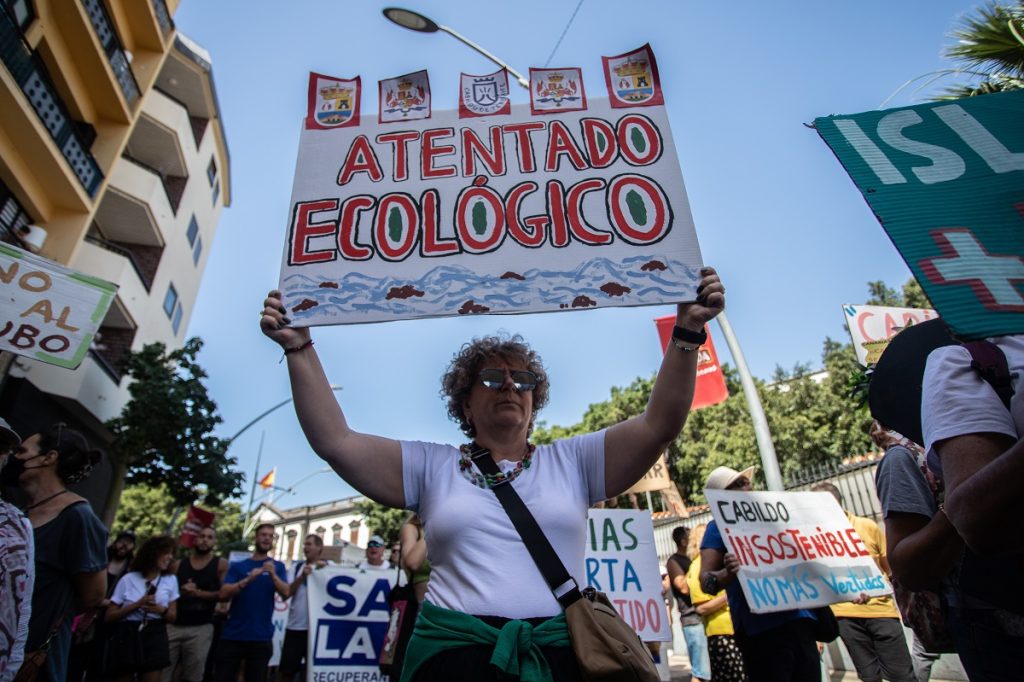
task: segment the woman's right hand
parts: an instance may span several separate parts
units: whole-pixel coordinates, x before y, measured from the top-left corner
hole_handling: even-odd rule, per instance
[[[265,335],[277,343],[284,349],[297,348],[307,342],[310,338],[310,332],[308,328],[302,327],[290,327],[291,321],[287,316],[279,291],[271,290],[264,301],[264,306],[260,320],[260,328]]]

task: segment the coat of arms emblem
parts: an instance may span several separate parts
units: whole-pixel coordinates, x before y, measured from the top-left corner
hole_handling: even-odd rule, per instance
[[[536,69],[530,68],[531,109],[534,114],[562,111],[586,110],[586,99],[580,68],[554,69]]]
[[[427,72],[424,70],[391,79],[386,79],[379,82],[380,105],[379,110],[379,119],[381,123],[398,121],[431,118],[430,90]]]
[[[459,114],[460,118],[487,116],[512,113],[509,97],[509,84],[507,71],[503,69],[492,74],[484,76],[477,76],[466,74],[461,74]]]
[[[620,108],[626,107],[664,105],[664,101],[660,85],[656,61],[648,44],[634,51],[613,57],[602,57],[611,107]]]
[[[306,127],[323,129],[359,125],[360,77],[349,80],[337,79],[311,72],[309,83],[309,99],[306,123]]]

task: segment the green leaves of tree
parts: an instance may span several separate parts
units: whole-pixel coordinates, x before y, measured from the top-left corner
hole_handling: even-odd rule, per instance
[[[110,451],[116,474],[120,473],[128,484],[163,485],[176,506],[192,504],[199,495],[212,504],[240,493],[241,473],[235,470],[236,459],[225,454],[229,442],[213,435],[213,430],[221,421],[216,404],[209,396],[203,381],[207,375],[195,358],[203,344],[199,338],[191,338],[179,349],[168,352],[163,343],[149,344],[129,355],[124,368],[131,380],[129,387],[130,398],[121,415],[106,424],[115,436]]]

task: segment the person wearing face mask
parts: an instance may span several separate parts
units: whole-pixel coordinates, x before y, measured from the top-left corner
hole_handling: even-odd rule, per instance
[[[0,629],[0,682],[10,682],[20,667],[23,659],[30,615],[34,574],[33,565],[34,550],[31,524],[18,508],[5,501],[0,500],[0,560],[0,622],[6,623],[6,627]],[[21,443],[21,439],[5,420],[0,419],[0,468],[4,465],[12,450]]]
[[[43,432],[34,434],[19,444],[0,473],[0,484],[19,486],[27,498],[24,509],[33,527],[35,554],[35,581],[24,666],[40,667],[39,681],[63,682],[67,676],[67,659],[71,641],[71,627],[74,614],[99,605],[105,596],[106,547],[107,530],[84,498],[70,491],[67,486],[87,478],[101,457],[99,451],[91,449],[81,433],[57,423]]]

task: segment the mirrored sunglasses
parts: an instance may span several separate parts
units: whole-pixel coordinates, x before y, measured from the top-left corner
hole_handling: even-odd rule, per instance
[[[514,388],[518,392],[531,391],[536,387],[538,379],[536,374],[527,370],[516,370],[509,372],[507,370],[491,368],[481,370],[479,376],[481,383],[487,388],[493,390],[500,390],[505,383],[506,379],[510,372]]]

